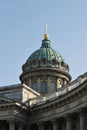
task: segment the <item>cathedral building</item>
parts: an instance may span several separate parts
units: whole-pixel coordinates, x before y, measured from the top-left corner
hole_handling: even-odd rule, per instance
[[[61,55],[51,47],[51,42],[47,33],[45,33],[40,48],[33,52],[22,66],[22,73],[19,78],[20,78],[21,83],[19,84],[12,85],[1,87],[0,88],[0,130],[87,130],[87,73],[83,73],[85,74],[79,76],[76,80],[72,81],[71,80],[71,76],[69,73],[69,66],[65,61]]]

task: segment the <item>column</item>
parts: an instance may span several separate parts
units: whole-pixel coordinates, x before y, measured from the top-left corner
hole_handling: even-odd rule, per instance
[[[13,121],[9,121],[9,130],[15,130],[15,122]]]
[[[23,130],[23,127],[21,126],[17,128],[19,129],[17,130]]]
[[[64,81],[64,85],[68,84],[67,83],[66,78]]]
[[[39,130],[45,130],[44,123],[43,122],[39,122],[38,124]]]
[[[6,129],[5,126],[1,126],[1,130],[5,130]]]
[[[18,126],[18,130],[23,130],[23,127],[20,123]]]
[[[55,118],[51,120],[53,126],[53,130],[58,130],[58,123],[56,118]]]
[[[50,77],[48,77],[47,84],[47,92],[49,92],[51,87],[51,84]]]
[[[59,87],[59,80],[57,76],[57,91]]]
[[[86,117],[84,112],[80,112],[80,130],[87,130],[86,127],[87,123],[86,125],[86,118],[84,117]]]
[[[61,124],[61,128],[62,130],[66,130],[66,122],[65,118],[60,122]]]
[[[32,87],[31,84],[31,79],[29,79],[29,87],[31,88]]]
[[[27,126],[23,129],[26,130],[30,130],[30,128],[31,127]]]
[[[38,78],[38,86],[37,84],[38,88],[38,92],[41,92],[41,86],[40,88],[41,85],[40,78]]]
[[[67,114],[66,123],[66,130],[72,130],[72,119],[69,114],[68,116]]]

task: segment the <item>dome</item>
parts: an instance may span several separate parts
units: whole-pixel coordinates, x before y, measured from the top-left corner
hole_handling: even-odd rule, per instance
[[[42,44],[40,48],[40,49],[37,50],[31,54],[27,61],[28,62],[35,60],[40,60],[40,61],[44,59],[47,61],[53,61],[51,60],[59,61],[63,61],[64,63],[64,60],[60,54],[56,51],[51,48],[50,40],[44,39],[42,42]]]
[[[24,65],[23,63],[22,70],[23,71],[22,74],[21,73],[20,78],[21,82],[29,86],[29,87],[42,94],[46,94],[53,91],[56,91],[61,87],[69,83],[71,79],[71,75],[69,73],[69,67],[68,65],[60,54],[51,47],[51,42],[47,34],[45,34],[41,44],[41,47],[32,53],[26,61]]]
[[[53,67],[60,68],[62,64],[62,69],[64,69],[68,71],[69,67],[68,66],[65,62],[63,58],[58,52],[53,49],[52,49],[50,40],[49,40],[47,36],[42,40],[42,42],[41,47],[37,50],[32,53],[29,57],[26,62],[23,66],[23,70],[28,69],[35,68],[43,66],[44,67],[50,67],[48,66]]]

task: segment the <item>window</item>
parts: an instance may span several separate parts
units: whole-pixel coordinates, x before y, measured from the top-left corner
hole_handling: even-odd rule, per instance
[[[55,82],[51,82],[51,86],[50,90],[53,91],[55,90],[56,86]]]
[[[32,86],[32,90],[33,88],[36,92],[37,90],[37,82],[34,82]]]
[[[43,61],[43,65],[47,64],[46,63],[46,61]]]
[[[46,92],[47,84],[46,80],[45,82],[44,80],[41,85],[41,92],[44,92],[42,93]]]
[[[42,61],[43,65],[47,64],[46,63],[46,60],[44,58]]]
[[[52,65],[56,65],[56,60],[54,58],[52,61]]]

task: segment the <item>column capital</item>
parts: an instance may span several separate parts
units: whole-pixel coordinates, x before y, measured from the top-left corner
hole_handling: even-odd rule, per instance
[[[37,123],[39,126],[43,126],[44,125],[44,121],[40,121]]]
[[[87,116],[87,112],[85,110],[81,109],[80,111],[79,109],[79,116],[87,117],[85,116]]]
[[[16,122],[16,120],[14,119],[7,119],[8,124],[9,123],[12,122]]]
[[[71,114],[67,114],[66,117],[67,121],[69,121],[73,120],[72,117],[72,115]]]

